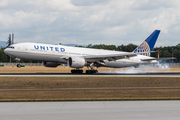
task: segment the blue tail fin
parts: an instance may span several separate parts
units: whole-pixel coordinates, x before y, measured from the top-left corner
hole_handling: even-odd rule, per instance
[[[142,54],[140,55],[150,56],[151,55],[150,51],[152,51],[156,42],[160,32],[160,30],[155,30],[144,42],[133,51],[134,53],[143,52],[148,52],[150,53]]]

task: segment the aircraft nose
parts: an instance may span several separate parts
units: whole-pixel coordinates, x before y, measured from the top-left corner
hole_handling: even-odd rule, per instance
[[[4,53],[8,52],[7,51],[7,47],[5,50],[4,48]]]
[[[9,54],[8,53],[7,47],[4,51],[5,54]]]

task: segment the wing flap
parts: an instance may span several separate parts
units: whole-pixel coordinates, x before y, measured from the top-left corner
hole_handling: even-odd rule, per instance
[[[173,57],[168,57],[170,58],[158,58],[146,59],[141,59],[141,61],[146,61],[159,60],[166,60],[177,59]]]
[[[97,60],[105,60],[114,61],[118,59],[128,59],[128,58],[136,56],[140,54],[145,54],[150,52],[140,52],[138,53],[129,53],[115,54],[101,55],[90,55],[85,57],[86,60],[94,60],[92,61]]]
[[[96,55],[86,56],[86,59],[92,59],[103,60],[108,59],[109,61],[113,61],[114,60],[127,58],[137,56],[137,53],[125,53],[123,54],[118,54],[104,55]]]

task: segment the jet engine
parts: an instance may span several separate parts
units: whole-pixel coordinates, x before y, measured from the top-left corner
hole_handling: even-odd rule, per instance
[[[60,65],[59,63],[55,62],[42,62],[42,64],[46,67],[56,67]]]
[[[67,63],[69,67],[76,68],[83,68],[85,65],[85,59],[81,57],[69,57],[68,61],[67,62],[69,63]]]

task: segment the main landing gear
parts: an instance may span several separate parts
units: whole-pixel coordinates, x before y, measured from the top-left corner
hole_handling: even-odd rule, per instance
[[[86,70],[86,74],[97,74],[99,72],[96,70]]]
[[[89,68],[90,66],[91,70],[86,70],[86,74],[97,74],[98,72],[99,71],[95,70],[94,71],[95,65],[94,63],[90,63],[87,67]]]
[[[74,69],[70,71],[72,72],[70,73],[75,74],[82,74],[83,72],[83,70]],[[86,74],[97,74],[99,72],[96,70],[86,70]]]
[[[90,66],[91,70],[86,70],[86,74],[97,74],[99,72],[96,70],[94,70],[95,66],[95,63],[90,63],[87,67],[89,68]]]
[[[94,70],[95,66],[94,63],[90,63],[92,64],[88,64],[87,67],[88,69],[90,66],[91,69],[90,70],[86,70],[86,74],[97,74],[98,72],[98,70]],[[83,70],[81,70],[78,68],[71,70],[71,73],[76,74],[82,74],[83,72]]]
[[[74,69],[70,71],[72,72],[70,73],[77,74],[82,74],[83,72],[83,70],[81,70],[75,69],[74,71]]]

